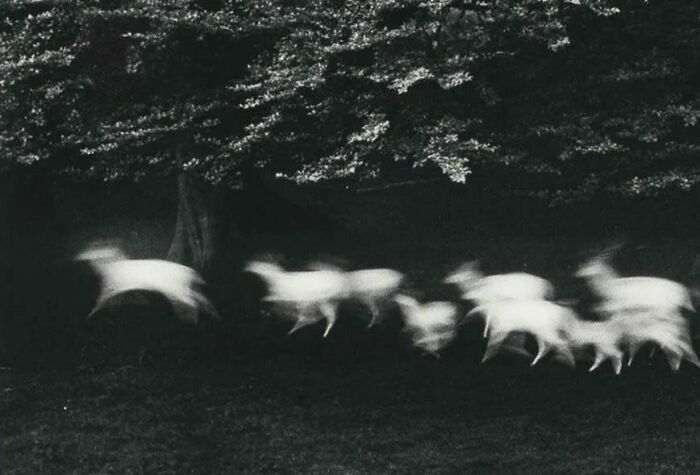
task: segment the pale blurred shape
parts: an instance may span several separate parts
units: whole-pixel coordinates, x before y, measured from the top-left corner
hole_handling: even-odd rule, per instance
[[[399,290],[404,279],[404,275],[396,270],[383,268],[376,269],[366,269],[353,271],[346,273],[346,283],[348,296],[361,302],[370,309],[371,319],[369,323],[368,328],[372,327],[378,320],[382,309],[396,292]]]
[[[269,294],[262,300],[273,304],[284,313],[288,314],[296,320],[290,334],[304,327],[322,320],[326,320],[326,326],[323,337],[327,336],[337,320],[337,308],[340,301],[347,296],[346,281],[343,272],[331,269],[306,271],[287,271],[277,264],[269,262],[257,261],[251,261],[244,267],[245,271],[256,274],[268,284]]]
[[[169,300],[179,318],[189,323],[197,323],[200,310],[214,318],[219,319],[218,313],[212,304],[197,288],[205,283],[198,273],[189,267],[168,261],[151,259],[128,259],[124,252],[117,246],[97,246],[88,248],[77,255],[74,259],[87,262],[101,278],[101,289],[95,307],[87,318],[94,316],[112,298],[128,291],[148,291],[160,293]]]
[[[575,364],[573,355],[570,350],[566,332],[573,325],[577,318],[575,313],[569,308],[544,300],[503,300],[487,302],[477,307],[467,314],[467,319],[481,314],[486,321],[488,329],[487,346],[482,362],[488,360],[501,350],[502,345],[512,334],[528,334],[534,337],[539,351],[530,365],[534,365],[548,353],[552,351],[565,362],[571,365]]]
[[[413,345],[435,356],[439,356],[439,352],[453,340],[457,333],[457,322],[458,310],[456,306],[449,302],[434,301],[422,304],[410,296],[399,294],[395,298],[402,311],[406,330],[411,333]]]

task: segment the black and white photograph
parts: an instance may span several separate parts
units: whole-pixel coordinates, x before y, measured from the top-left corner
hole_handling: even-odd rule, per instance
[[[700,0],[0,0],[0,472],[8,474],[417,474],[426,473],[700,474]]]

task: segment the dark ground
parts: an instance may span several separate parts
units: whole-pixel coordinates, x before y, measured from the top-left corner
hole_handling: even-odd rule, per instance
[[[338,355],[331,347],[319,352],[235,359],[217,366],[88,368],[45,371],[3,370],[4,466],[6,473],[227,473],[235,472],[372,473],[518,472],[522,473],[699,473],[700,371],[687,367],[672,376],[662,362],[640,365],[617,378],[606,371],[593,375],[547,365],[532,370],[523,363],[509,365],[503,360],[481,367],[454,353],[434,361],[403,353]]]
[[[700,473],[700,369],[684,365],[679,373],[671,373],[663,358],[639,362],[616,377],[607,366],[591,376],[583,366],[574,371],[549,361],[533,369],[521,360],[500,357],[482,367],[478,328],[467,328],[439,360],[421,356],[406,346],[394,315],[380,328],[368,333],[352,315],[360,310],[348,306],[328,339],[322,341],[320,328],[312,327],[286,338],[287,324],[257,316],[240,300],[249,290],[244,280],[219,280],[209,289],[226,320],[191,328],[173,321],[162,301],[153,300],[115,308],[90,326],[81,319],[90,309],[96,284],[82,269],[72,269],[72,283],[57,267],[69,265],[59,259],[32,271],[43,259],[24,248],[15,259],[27,265],[12,267],[10,283],[37,290],[38,295],[14,293],[8,304],[14,318],[5,320],[4,367],[0,370],[4,473],[229,473],[233,472],[376,473],[506,472],[514,473]],[[556,281],[564,296],[581,295],[582,288],[570,275],[582,252],[620,233],[612,226],[592,235],[550,225],[503,232],[503,228],[461,223],[454,215],[376,224],[392,216],[383,202],[384,216],[367,225],[387,230],[383,236],[336,243],[335,253],[354,266],[381,265],[396,267],[409,275],[413,287],[426,298],[448,298],[453,295],[439,284],[441,275],[467,258],[482,257],[486,271],[527,270]],[[645,273],[695,283],[689,271],[698,247],[697,232],[664,232],[663,227],[656,233],[624,234],[630,242],[617,260],[624,274]],[[141,217],[127,225],[151,229],[151,235],[167,235],[168,223],[153,223]],[[138,360],[141,346],[149,349],[141,364]],[[59,289],[44,295],[38,291],[53,286]],[[304,239],[297,239],[296,249],[304,248]],[[84,229],[72,236],[91,234]]]

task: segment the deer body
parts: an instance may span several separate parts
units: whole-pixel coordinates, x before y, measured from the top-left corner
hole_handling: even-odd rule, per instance
[[[404,295],[397,295],[395,299],[402,311],[406,328],[412,335],[414,345],[436,356],[440,350],[446,346],[456,336],[457,318],[457,307],[449,302],[431,302],[422,304],[411,297]]]
[[[168,261],[149,259],[128,259],[119,249],[106,247],[83,252],[76,259],[86,260],[101,278],[102,286],[96,305],[88,317],[92,316],[112,298],[123,293],[136,290],[157,292],[166,297],[171,303],[176,313],[182,320],[192,323],[197,323],[199,310],[203,309],[211,316],[218,319],[218,314],[212,304],[197,288],[205,283],[198,273],[189,267]]]
[[[443,282],[456,285],[462,293],[462,298],[478,304],[490,301],[520,299],[541,299],[548,300],[553,299],[555,291],[554,286],[547,280],[531,274],[520,272],[502,274],[486,275],[479,271],[476,262],[469,262],[446,277]]]
[[[585,321],[576,319],[568,330],[568,336],[570,343],[571,349],[581,351],[589,348],[593,350],[593,362],[588,371],[593,371],[607,360],[611,361],[614,370],[616,374],[620,374],[624,355],[623,349],[621,347],[625,332],[623,327],[619,322],[612,320],[599,322],[595,321]]]
[[[268,285],[269,293],[262,301],[274,303],[292,311],[297,320],[290,334],[301,328],[321,320],[326,320],[326,328],[323,336],[326,337],[337,319],[337,307],[341,299],[347,297],[346,280],[342,272],[333,270],[324,270],[289,272],[277,265],[272,263],[255,261],[248,264],[245,270],[259,275]]]
[[[605,312],[612,313],[627,309],[642,308],[653,308],[671,310],[677,309],[694,310],[690,293],[686,287],[676,282],[664,278],[648,277],[620,277],[602,256],[597,256],[580,267],[576,275],[585,279],[591,290],[602,302],[600,309]]]
[[[467,315],[467,319],[476,315],[482,315],[490,324],[486,350],[482,362],[486,361],[497,353],[501,346],[510,335],[523,333],[532,335],[537,342],[538,352],[530,365],[534,365],[549,352],[553,350],[569,364],[574,364],[573,356],[569,349],[566,334],[577,319],[575,313],[570,309],[545,300],[506,300],[485,303],[473,309]]]
[[[550,300],[554,298],[555,290],[553,285],[545,279],[534,275],[522,272],[490,275],[486,276],[479,271],[475,262],[471,262],[464,265],[459,269],[446,277],[443,282],[456,285],[462,293],[461,298],[472,303],[477,307],[488,303],[517,300]],[[490,313],[486,312],[484,319],[484,329],[483,336],[486,337],[489,331],[490,323]],[[522,352],[527,353],[523,348]]]
[[[677,320],[655,318],[655,315],[650,315],[646,318],[642,318],[644,314],[639,314],[636,319],[624,319],[625,326],[624,337],[629,353],[628,365],[632,364],[634,357],[640,348],[646,344],[652,344],[658,346],[665,354],[671,367],[674,371],[679,369],[683,358],[696,366],[700,367],[700,361],[694,350],[690,339],[687,321],[681,315]]]
[[[554,287],[550,282],[540,277],[525,273],[510,273],[486,276],[476,282],[468,287],[463,289],[463,298],[469,300],[480,303],[498,300],[529,299],[538,299],[549,300],[554,298]]]
[[[401,273],[392,269],[365,269],[346,273],[347,285],[347,289],[349,297],[357,299],[368,307],[371,314],[371,318],[368,328],[375,324],[380,312],[380,306],[396,293],[399,289],[404,279],[404,275]]]
[[[615,320],[624,328],[624,341],[629,352],[628,366],[631,364],[637,351],[645,344],[653,344],[659,347],[666,355],[673,370],[678,370],[683,358],[699,366],[700,362],[692,347],[688,323],[682,312],[694,310],[689,290],[683,285],[667,279],[652,277],[620,277],[608,262],[609,253],[604,253],[589,260],[580,267],[576,275],[586,280],[591,290],[601,301],[597,308],[598,313],[608,319]]]

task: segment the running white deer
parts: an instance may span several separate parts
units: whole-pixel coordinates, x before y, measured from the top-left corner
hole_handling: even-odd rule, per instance
[[[486,275],[481,272],[478,267],[478,261],[472,261],[465,264],[447,276],[442,282],[455,285],[461,290],[461,298],[470,302],[476,306],[494,302],[517,300],[553,300],[555,293],[555,287],[547,280],[531,274],[519,272],[502,274]],[[484,337],[488,334],[490,322],[488,314],[485,318]]]
[[[625,342],[629,353],[628,366],[631,365],[636,354],[641,347],[648,344],[653,344],[654,348],[659,347],[665,355],[672,369],[676,372],[680,367],[681,363],[684,359],[696,366],[700,367],[700,361],[692,346],[687,321],[681,316],[675,319],[667,318],[660,319],[654,314],[646,314],[641,311],[631,316],[627,313],[622,317],[613,317],[611,321],[621,321],[625,327],[624,332]]]
[[[555,289],[552,283],[545,279],[531,274],[520,272],[486,275],[479,269],[479,260],[474,260],[466,263],[446,277],[443,282],[457,286],[461,293],[461,298],[477,306],[492,302],[519,300],[552,300],[555,295]],[[525,348],[525,338],[520,335],[513,335],[502,348],[527,357],[533,357]],[[484,318],[483,336],[487,337],[490,327],[490,317],[488,313]]]
[[[326,325],[323,337],[327,336],[337,320],[337,309],[339,302],[347,296],[346,279],[343,272],[331,269],[306,271],[287,271],[275,263],[259,261],[250,261],[243,270],[259,275],[267,284],[269,293],[263,300],[281,307],[284,311],[291,312],[296,321],[289,334],[293,333],[299,329],[325,319]]]
[[[694,311],[689,290],[681,284],[667,279],[655,277],[621,277],[609,263],[610,252],[606,251],[592,258],[579,267],[576,276],[585,280],[590,289],[601,302],[597,309],[603,316],[610,316],[618,313],[638,310],[642,310],[646,312],[655,311],[660,318],[667,316],[674,318],[676,313],[682,314],[685,310]]]
[[[683,285],[667,279],[654,277],[620,277],[609,263],[612,251],[620,246],[615,246],[586,261],[577,271],[576,276],[584,279],[592,292],[600,301],[595,310],[604,318],[609,319],[613,318],[627,320],[626,325],[630,332],[629,341],[631,354],[629,364],[637,350],[645,343],[654,343],[664,350],[672,367],[680,366],[680,359],[673,355],[677,353],[692,361],[695,354],[688,353],[688,348],[692,349],[689,330],[684,312],[694,311],[690,291]],[[662,332],[656,339],[648,332],[651,327]],[[682,346],[679,354],[668,348]]]
[[[152,259],[129,259],[120,248],[113,246],[91,247],[78,254],[75,259],[81,261],[87,261],[101,279],[101,288],[96,305],[88,316],[89,319],[105,306],[109,300],[118,295],[132,291],[149,291],[159,293],[168,299],[179,318],[189,323],[198,323],[200,309],[213,318],[219,319],[217,311],[208,299],[198,290],[205,282],[197,272],[189,267],[168,261]]]
[[[402,312],[406,329],[411,333],[413,344],[436,357],[439,357],[439,351],[452,341],[456,335],[458,310],[456,306],[449,302],[435,301],[422,304],[415,299],[406,295],[400,294],[394,297]]]
[[[394,294],[398,291],[404,279],[404,274],[392,269],[379,268],[377,269],[367,269],[352,271],[346,273],[348,296],[362,302],[370,310],[371,318],[367,328],[371,328],[378,320],[382,306],[389,301]]]
[[[479,315],[491,322],[487,342],[487,346],[482,363],[494,356],[500,349],[513,349],[501,346],[512,334],[530,334],[537,342],[538,351],[531,363],[533,366],[551,351],[555,352],[556,357],[571,366],[575,365],[574,357],[569,348],[569,343],[567,337],[568,332],[577,320],[577,316],[571,309],[546,300],[504,300],[487,302],[473,309],[466,316],[466,320]]]
[[[621,372],[624,355],[622,347],[626,332],[623,323],[615,319],[604,321],[586,321],[577,319],[572,320],[572,324],[568,330],[568,336],[571,348],[576,355],[588,350],[593,350],[593,362],[589,369],[589,373],[593,371],[606,361],[610,360],[616,375]]]

